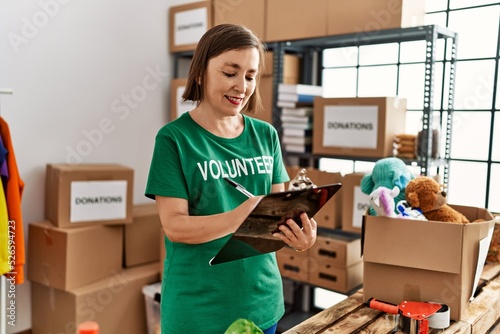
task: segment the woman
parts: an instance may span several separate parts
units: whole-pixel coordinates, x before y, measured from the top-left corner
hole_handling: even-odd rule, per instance
[[[225,24],[210,29],[200,40],[193,57],[185,93],[182,99],[196,101],[196,107],[163,127],[157,135],[145,196],[156,199],[161,221],[165,234],[166,255],[162,285],[161,322],[162,334],[207,333],[222,334],[232,322],[240,318],[251,320],[267,333],[274,333],[278,321],[284,313],[282,283],[274,252],[212,266],[208,264],[257,204],[263,195],[284,190],[284,183],[289,179],[282,159],[277,131],[270,125],[242,114],[255,112],[261,108],[257,86],[265,50],[258,38],[250,31],[242,26]],[[301,215],[302,229],[291,219],[274,235],[297,250],[304,250],[312,246],[316,239],[316,222],[305,214]],[[249,199],[223,181],[223,177],[230,177],[257,196]]]

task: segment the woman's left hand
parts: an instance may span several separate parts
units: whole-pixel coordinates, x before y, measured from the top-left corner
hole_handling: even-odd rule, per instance
[[[300,216],[302,224],[302,228],[292,219],[288,219],[285,224],[279,226],[281,233],[274,233],[273,236],[279,238],[289,246],[297,251],[304,251],[311,247],[315,243],[316,239],[317,231],[317,223],[313,218],[309,218],[306,213],[302,213]]]

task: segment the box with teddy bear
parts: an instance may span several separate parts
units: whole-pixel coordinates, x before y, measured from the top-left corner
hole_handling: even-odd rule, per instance
[[[495,220],[488,210],[480,208],[447,204],[445,194],[435,180],[426,176],[413,176],[407,169],[403,162],[396,158],[384,158],[376,162],[373,172],[368,174],[361,180],[361,189],[370,196],[370,208],[363,217],[362,238],[362,247],[364,267],[363,287],[364,299],[374,298],[396,304],[407,301],[437,302],[449,306],[451,320],[461,320],[468,303],[473,297],[485,263],[495,224]],[[378,169],[383,169],[384,173],[378,173]]]

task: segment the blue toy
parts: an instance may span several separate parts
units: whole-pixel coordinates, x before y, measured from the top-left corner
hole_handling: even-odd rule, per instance
[[[371,173],[366,174],[362,179],[360,184],[362,193],[369,195],[376,189],[380,187],[384,187],[390,189],[394,189],[396,186],[399,190],[399,194],[394,197],[394,208],[396,208],[396,203],[402,200],[405,200],[405,190],[408,183],[415,177],[403,160],[395,157],[389,157],[387,158],[383,158],[377,161]],[[371,205],[369,211],[370,215],[378,215]],[[398,211],[394,210],[397,215]]]

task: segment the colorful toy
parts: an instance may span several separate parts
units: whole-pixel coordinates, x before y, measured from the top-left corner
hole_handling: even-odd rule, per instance
[[[395,157],[387,157],[389,158],[384,158],[377,161],[371,173],[367,174],[362,178],[360,186],[363,193],[369,195],[376,189],[380,187],[384,187],[388,189],[394,189],[396,186],[399,190],[399,194],[394,197],[394,201],[393,208],[395,208],[395,203],[405,199],[405,189],[407,185],[414,177],[410,170],[406,165],[403,160]],[[371,206],[369,210],[370,215],[376,215],[376,210]]]
[[[460,223],[465,224],[470,222],[464,215],[453,208],[446,203],[446,193],[442,190],[440,185],[433,179],[427,176],[420,176],[410,181],[407,186],[405,191],[407,203],[411,205],[411,207],[420,209],[427,220]]]
[[[396,205],[396,211],[404,218],[418,220],[427,220],[420,209],[411,207],[406,200],[400,200]]]
[[[392,190],[382,186],[375,189],[370,195],[370,203],[371,207],[376,211],[377,216],[396,217],[403,217],[399,214],[395,214],[395,209],[394,198],[400,193],[399,188],[395,187]]]

